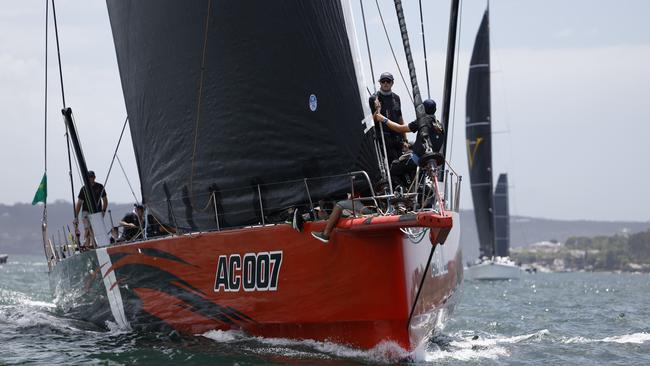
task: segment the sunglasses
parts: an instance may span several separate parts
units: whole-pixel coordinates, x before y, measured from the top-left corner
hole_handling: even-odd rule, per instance
[[[391,83],[394,81],[387,79],[383,79],[385,80],[380,80],[380,83]]]

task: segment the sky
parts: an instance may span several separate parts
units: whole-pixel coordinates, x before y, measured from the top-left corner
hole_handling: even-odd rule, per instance
[[[650,45],[650,2],[643,0],[560,1],[492,0],[490,4],[491,30],[493,151],[494,173],[508,172],[511,186],[510,214],[560,219],[621,220],[650,221],[650,196],[646,191],[649,179],[650,125],[645,106],[650,95]],[[0,104],[3,119],[0,137],[0,162],[5,169],[0,184],[0,203],[30,202],[44,171],[44,117],[45,1],[0,2]],[[66,102],[73,109],[88,164],[104,182],[126,114],[106,6],[104,1],[58,0],[57,9]],[[460,207],[471,208],[464,128],[467,72],[474,39],[486,1],[462,1],[457,78],[455,85],[450,134],[450,162],[465,178]],[[48,82],[48,200],[71,199],[63,121],[60,112],[62,104],[52,23],[50,23]],[[441,106],[450,1],[422,0],[431,95]],[[387,43],[374,1],[364,0],[374,72],[390,71],[396,76],[395,91],[402,96],[406,121],[415,117]],[[118,152],[125,174],[116,162],[106,184],[111,202],[134,202],[131,185],[138,200],[141,192],[128,127]],[[421,92],[427,94],[417,0],[403,1]],[[382,0],[380,6],[401,68],[407,73],[393,2]],[[367,88],[374,89],[367,54],[358,0],[352,2]],[[80,188],[77,169],[73,168],[76,191]]]

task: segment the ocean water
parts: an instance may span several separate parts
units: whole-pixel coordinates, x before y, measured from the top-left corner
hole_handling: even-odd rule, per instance
[[[233,364],[240,365],[279,364],[317,365],[386,364],[439,365],[650,365],[650,275],[635,274],[585,273],[530,274],[517,281],[501,282],[465,282],[461,303],[444,331],[423,348],[409,353],[390,343],[380,345],[372,350],[360,350],[326,342],[302,341],[253,337],[237,332],[214,331],[194,336],[181,336],[177,334],[142,334],[103,330],[87,323],[65,318],[56,312],[49,290],[47,266],[41,257],[11,256],[8,264],[0,265],[0,364],[139,365],[182,364],[211,365]]]

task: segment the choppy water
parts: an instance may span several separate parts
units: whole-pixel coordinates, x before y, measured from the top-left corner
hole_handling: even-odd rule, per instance
[[[0,265],[0,364],[143,364],[277,364],[369,364],[504,365],[517,364],[540,365],[570,364],[575,365],[650,365],[650,275],[590,273],[544,274],[526,275],[522,280],[509,282],[466,282],[461,303],[443,334],[436,337],[435,342],[410,354],[390,344],[385,344],[367,352],[324,342],[256,338],[235,332],[214,331],[192,337],[182,337],[176,334],[140,334],[101,330],[90,324],[60,317],[53,305],[48,285],[47,265],[38,257],[11,256],[7,265]]]

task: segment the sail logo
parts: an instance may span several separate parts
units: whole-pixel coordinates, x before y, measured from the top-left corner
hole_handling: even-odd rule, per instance
[[[247,292],[256,291],[276,291],[278,287],[279,277],[282,261],[283,251],[273,251],[271,252],[247,253],[242,256],[240,254],[222,255],[218,258],[214,289],[215,292],[240,292],[242,289]]]
[[[312,112],[315,112],[317,108],[318,104],[317,101],[317,97],[313,94],[311,94],[309,98],[309,107]]]
[[[468,139],[466,140],[467,148],[468,152],[469,164],[470,169],[472,169],[475,161],[476,153],[480,144],[483,140],[482,136],[477,138],[477,139],[473,141]]]

